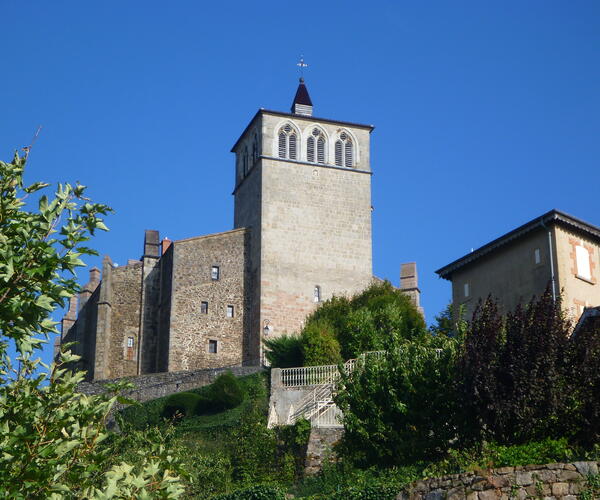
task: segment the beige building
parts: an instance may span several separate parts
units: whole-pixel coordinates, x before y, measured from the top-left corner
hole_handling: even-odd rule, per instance
[[[257,364],[263,360],[262,338],[300,330],[307,315],[321,302],[334,295],[354,294],[372,282],[371,186],[370,137],[373,126],[312,117],[312,103],[302,78],[289,113],[259,109],[235,144],[234,230],[175,241],[161,240],[158,231],[145,231],[143,258],[118,267],[106,256],[101,270],[93,269],[78,298],[74,298],[62,323],[62,342],[76,341],[75,352],[82,356],[81,368],[88,370],[88,379],[105,379],[149,373]],[[402,267],[401,287],[420,305],[415,263]]]
[[[465,305],[466,320],[471,318],[479,299],[485,299],[489,294],[498,299],[504,311],[513,310],[518,304],[528,302],[534,295],[539,296],[549,286],[555,296],[562,294],[563,305],[574,320],[578,319],[585,307],[600,306],[600,286],[598,282],[600,255],[600,228],[557,210],[552,210],[547,213],[517,228],[436,271],[439,276],[452,282],[452,301],[455,306]]]

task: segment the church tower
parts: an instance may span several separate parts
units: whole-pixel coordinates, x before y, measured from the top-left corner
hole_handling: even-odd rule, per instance
[[[312,103],[304,81],[301,77],[290,113],[259,109],[231,150],[236,154],[234,228],[250,227],[250,262],[249,285],[253,291],[248,310],[248,345],[256,346],[246,356],[249,362],[260,357],[261,336],[275,336],[299,331],[305,318],[322,301],[336,295],[353,294],[368,286],[372,279],[371,176],[369,154],[372,126],[314,117]]]

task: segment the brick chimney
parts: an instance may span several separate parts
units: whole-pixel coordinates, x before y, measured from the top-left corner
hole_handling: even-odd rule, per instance
[[[165,253],[171,245],[172,243],[172,241],[166,237],[162,240],[161,245],[161,255],[164,255]]]

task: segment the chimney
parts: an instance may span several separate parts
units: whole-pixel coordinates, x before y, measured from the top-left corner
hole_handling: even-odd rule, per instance
[[[67,312],[63,318],[61,322],[61,338],[64,338],[77,319],[77,296],[71,296],[69,302],[69,308]]]
[[[90,297],[94,292],[100,283],[101,273],[97,267],[94,267],[89,270],[89,281],[82,288],[79,294],[79,310],[81,310]]]
[[[401,264],[400,277],[400,289],[409,296],[414,304],[422,315],[424,316],[423,308],[420,305],[420,290],[418,287],[418,281],[417,266],[416,262],[407,263]]]
[[[173,242],[166,237],[162,240],[161,245],[161,255],[164,255],[165,253],[171,245],[172,243]]]
[[[143,258],[160,258],[159,251],[160,246],[159,241],[159,232],[156,230],[146,230],[144,240],[144,251]]]

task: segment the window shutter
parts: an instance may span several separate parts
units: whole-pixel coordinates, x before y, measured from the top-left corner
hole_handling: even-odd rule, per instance
[[[286,158],[287,149],[286,146],[286,135],[284,131],[279,132],[279,157],[282,158]]]
[[[325,164],[325,141],[323,137],[322,136],[318,138],[317,145],[317,162],[321,164]]]
[[[352,141],[348,140],[345,145],[345,166],[348,167],[352,167],[353,165],[353,146]]]
[[[342,144],[341,140],[337,140],[335,144],[335,164],[338,166],[343,166],[342,151]]]
[[[289,137],[289,158],[292,159],[296,159],[296,135],[292,133]]]
[[[309,137],[307,141],[307,161],[310,162],[314,162],[315,160],[315,142],[313,137]]]

